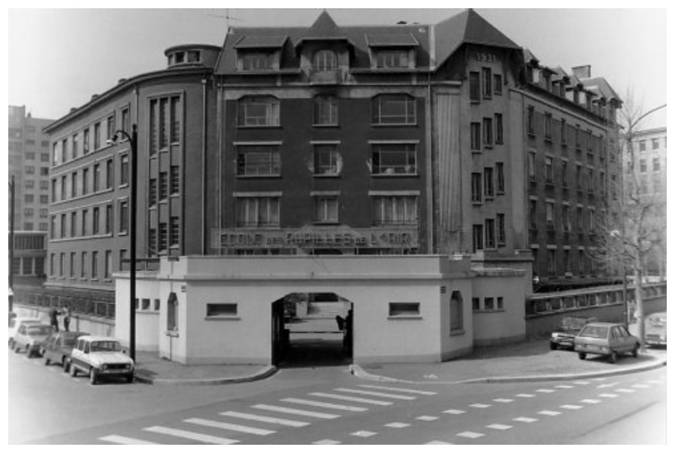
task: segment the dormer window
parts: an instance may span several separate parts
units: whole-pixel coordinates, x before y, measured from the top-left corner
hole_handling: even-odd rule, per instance
[[[266,52],[246,52],[242,57],[242,68],[247,71],[254,70],[268,70],[273,68],[274,55]]]
[[[409,57],[409,51],[406,49],[386,49],[377,51],[376,58],[376,63],[378,68],[405,68],[409,67],[410,58]]]
[[[337,69],[338,65],[337,56],[335,52],[331,50],[324,49],[319,51],[315,53],[313,60],[313,66],[314,70],[319,71],[332,71]]]

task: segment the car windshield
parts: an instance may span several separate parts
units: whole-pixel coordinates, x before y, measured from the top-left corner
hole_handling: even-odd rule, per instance
[[[51,332],[52,327],[45,325],[31,325],[27,326],[27,334],[32,335],[49,335]]]
[[[598,338],[606,338],[608,331],[608,327],[604,326],[600,326],[586,325],[580,333],[579,336],[585,337]]]
[[[91,343],[90,350],[92,352],[110,351],[113,352],[121,351],[121,345],[116,341],[97,341]]]

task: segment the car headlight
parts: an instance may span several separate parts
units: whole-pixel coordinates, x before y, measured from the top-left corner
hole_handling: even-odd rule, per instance
[[[601,352],[605,353],[609,352],[609,348],[605,346],[603,346],[599,349],[601,349]]]
[[[552,333],[552,337],[553,339],[557,339],[559,336],[559,334],[557,333]]]

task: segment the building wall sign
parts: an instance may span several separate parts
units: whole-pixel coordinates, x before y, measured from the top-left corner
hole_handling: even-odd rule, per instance
[[[283,248],[407,248],[418,248],[418,232],[416,228],[352,228],[346,227],[332,228],[312,227],[314,228],[255,230],[233,229],[212,229],[212,248],[246,249]]]

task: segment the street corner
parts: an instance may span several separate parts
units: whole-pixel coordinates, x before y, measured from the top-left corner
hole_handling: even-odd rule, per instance
[[[211,366],[193,366],[183,367],[178,371],[171,371],[159,372],[146,369],[138,369],[136,375],[136,380],[143,383],[158,385],[219,385],[240,383],[256,381],[265,379],[274,375],[278,370],[276,366],[271,365],[264,367],[245,367],[251,370],[243,370],[241,366],[233,367],[233,369],[227,369],[227,367],[219,367],[215,369]]]

